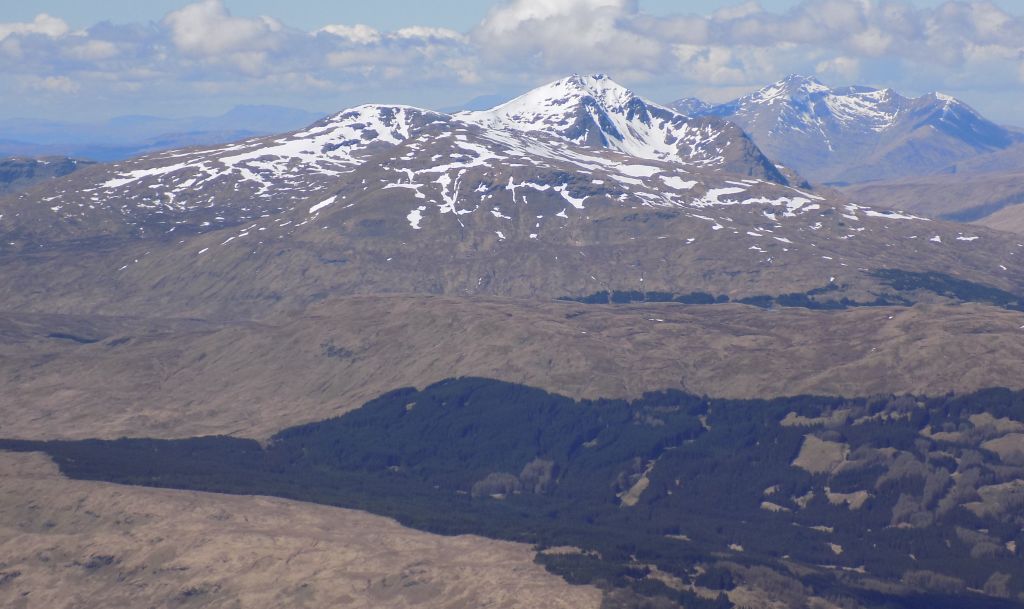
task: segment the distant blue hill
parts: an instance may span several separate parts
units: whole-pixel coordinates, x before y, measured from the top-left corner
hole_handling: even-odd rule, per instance
[[[286,107],[266,105],[246,105],[236,107],[222,115],[210,117],[167,118],[143,115],[119,116],[100,123],[73,123],[35,119],[0,119],[0,156],[63,156],[100,161],[115,161],[159,150],[221,143],[257,136],[291,131],[311,124],[327,114]]]

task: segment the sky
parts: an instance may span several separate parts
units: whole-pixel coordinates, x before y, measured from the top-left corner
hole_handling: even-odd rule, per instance
[[[1019,109],[1024,98],[1024,2],[1016,0],[724,0],[716,2],[683,0],[322,0],[90,0],[39,0],[0,6],[0,119],[19,117],[89,121],[127,114],[174,116],[217,114],[239,104],[274,104],[327,112],[366,102],[403,103],[435,108],[454,106],[481,95],[511,96],[567,74],[600,72],[660,103],[691,96],[721,103],[793,73],[812,75],[831,85],[862,84],[893,88],[909,96],[938,90],[960,97],[994,120],[1024,126]]]

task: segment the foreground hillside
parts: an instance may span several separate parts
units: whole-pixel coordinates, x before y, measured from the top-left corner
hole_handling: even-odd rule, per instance
[[[569,585],[534,563],[530,547],[469,536],[443,537],[403,528],[393,521],[364,513],[282,500],[147,489],[68,480],[44,456],[0,453],[0,550],[4,557],[0,572],[0,605],[7,607],[72,607],[86,599],[90,607],[221,607],[235,603],[251,609],[339,606],[371,609],[420,607],[461,608],[484,606],[531,609],[598,608],[601,594],[594,588]]]
[[[397,387],[428,385],[452,376],[483,376],[536,386],[578,398],[636,398],[648,390],[673,388],[720,397],[750,398],[811,393],[843,395],[968,392],[992,386],[1024,387],[1024,313],[980,305],[858,308],[844,311],[817,311],[799,307],[766,310],[746,305],[682,305],[678,304],[610,305],[418,296],[364,296],[321,303],[304,314],[260,322],[153,321],[144,319],[24,314],[0,315],[0,436],[33,439],[142,436],[173,438],[211,434],[266,438],[283,428],[340,414]]]

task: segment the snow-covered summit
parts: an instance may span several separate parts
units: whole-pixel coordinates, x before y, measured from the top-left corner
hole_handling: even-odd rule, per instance
[[[179,181],[186,176],[192,178],[182,190],[192,190],[209,182],[238,179],[260,187],[260,194],[271,188],[293,182],[306,174],[336,175],[362,163],[363,159],[384,147],[397,145],[425,126],[450,120],[447,115],[408,106],[390,105],[361,105],[324,118],[303,130],[275,137],[250,139],[225,146],[186,152],[172,151],[143,157],[130,165],[143,164],[143,168],[122,172],[100,186],[104,189],[115,189],[141,182],[147,183],[171,174]]]
[[[717,116],[736,122],[771,156],[811,178],[823,181],[855,181],[932,173],[962,158],[1007,147],[1015,141],[1014,135],[985,119],[963,102],[947,95],[932,93],[916,97],[905,97],[892,90],[863,86],[829,87],[813,77],[792,75],[730,102],[705,108],[691,99],[681,100],[672,106],[699,116]]]
[[[809,131],[820,132],[826,137],[834,130],[879,132],[891,127],[908,100],[887,89],[881,90],[865,87],[830,88],[813,77],[792,75],[731,102],[707,109],[704,113],[736,118],[744,122],[756,123],[761,127],[777,130]]]
[[[971,121],[985,121],[982,117],[963,101],[939,92],[929,93],[916,98],[905,97],[888,88],[880,89],[864,86],[829,87],[813,76],[791,75],[779,81],[730,102],[714,106],[703,104],[691,98],[679,100],[672,106],[690,109],[692,114],[734,117],[743,124],[749,122],[764,127],[769,121],[773,130],[790,130],[806,132],[820,132],[826,136],[847,133],[880,132],[899,128],[904,117],[908,115],[944,117],[948,120]]]
[[[542,128],[550,124],[552,118],[558,118],[577,112],[581,105],[593,104],[609,112],[620,113],[626,112],[630,104],[642,100],[631,91],[603,74],[587,75],[576,74],[536,88],[510,101],[489,110],[459,113],[460,118],[494,127],[509,127],[527,131],[533,128]]]
[[[751,103],[770,103],[787,99],[806,97],[821,93],[826,93],[831,90],[816,78],[793,74],[777,82],[766,86],[746,97]]]
[[[661,136],[678,114],[649,102],[602,74],[583,76],[577,74],[542,86],[491,110],[459,113],[456,118],[491,128],[527,132],[542,131],[557,135],[576,143],[614,149],[643,158],[667,159],[679,152]]]
[[[758,171],[761,178],[782,179],[773,174],[772,165],[762,161],[760,152],[739,129],[727,122],[713,119],[690,117],[645,99],[603,74],[585,75],[575,74],[542,86],[491,110],[459,113],[454,118],[488,128],[526,133],[541,132],[586,146],[610,149],[644,159],[674,162],[680,161],[703,166],[723,166],[736,171],[736,159],[758,157],[752,164],[768,168]]]

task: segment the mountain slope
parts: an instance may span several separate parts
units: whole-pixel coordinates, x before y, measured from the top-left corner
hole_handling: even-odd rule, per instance
[[[1024,169],[1010,172],[951,174],[941,174],[932,176],[870,182],[843,187],[842,191],[853,199],[872,205],[905,209],[914,213],[963,222],[972,222],[1003,230],[1014,230],[1000,224],[997,217],[1003,217],[1007,214],[1021,213],[1019,209],[1024,202]]]
[[[360,106],[325,118],[302,130],[277,137],[253,138],[223,146],[162,152],[111,165],[98,166],[70,183],[54,183],[33,192],[20,195],[8,206],[9,230],[24,239],[41,242],[115,235],[143,236],[147,230],[194,232],[240,223],[283,210],[283,202],[316,197],[375,153],[408,139],[411,131],[435,121],[449,121],[445,115],[401,106]]]
[[[1020,234],[1024,233],[1024,205],[1016,204],[1001,209],[977,221],[977,224],[990,227],[997,230],[1014,232]],[[1024,194],[1021,194],[1016,197],[1016,201],[1024,202]]]
[[[964,393],[1000,384],[1024,390],[1024,313],[977,305],[862,308],[827,312],[796,308],[769,310],[739,305],[682,305],[671,303],[603,306],[484,297],[470,299],[427,295],[372,295],[323,300],[301,313],[258,322],[170,320],[20,313],[0,314],[0,415],[3,436],[27,439],[149,437],[180,438],[195,435],[224,435],[266,439],[283,428],[336,416],[399,386],[423,387],[449,377],[480,376],[528,384],[577,398],[638,398],[651,388],[678,389],[717,397],[746,398],[808,394],[860,395]]]
[[[1021,233],[1024,229],[1024,145],[1019,144],[1004,150],[971,158],[952,165],[935,175],[888,180],[881,180],[846,186],[839,189],[853,199],[872,205],[903,209],[924,215],[962,222],[970,222],[995,229]]]
[[[963,102],[939,93],[932,93],[916,98],[906,98],[889,89],[880,90],[867,87],[830,88],[813,78],[792,76],[728,103],[710,107],[691,100],[681,100],[674,106],[679,110],[701,116],[720,116],[738,123],[767,154],[817,182],[854,182],[931,174],[961,160],[1006,148],[1022,140],[1019,134],[988,121]]]

